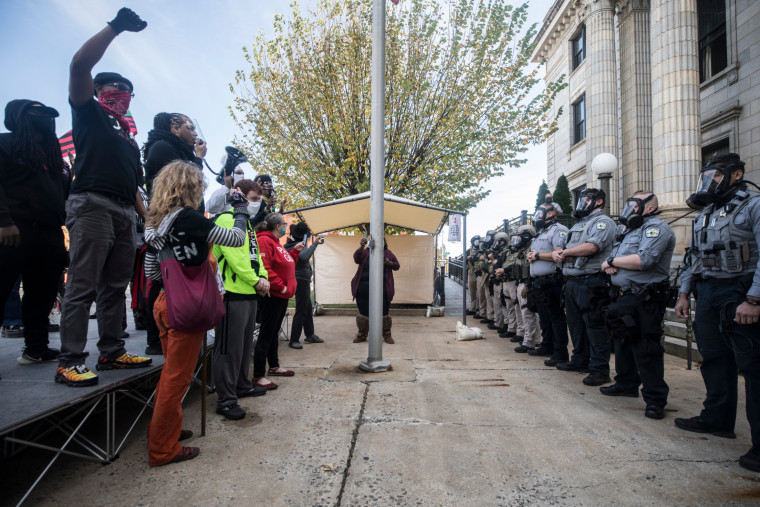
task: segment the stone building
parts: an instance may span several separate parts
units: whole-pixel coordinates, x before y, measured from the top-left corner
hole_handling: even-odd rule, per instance
[[[546,61],[546,83],[563,77],[569,85],[558,94],[553,113],[562,108],[558,130],[547,142],[547,181],[552,189],[561,173],[567,176],[574,199],[583,188],[601,185],[591,170],[591,162],[598,153],[608,152],[616,155],[619,164],[611,180],[610,202],[613,215],[618,212],[624,200],[638,189],[652,189],[657,193],[664,219],[674,219],[690,211],[684,202],[694,188],[700,167],[713,153],[738,152],[747,164],[747,178],[760,184],[760,0],[557,0],[548,12],[536,39],[533,62]],[[687,216],[673,224],[679,239],[678,253],[682,253],[692,218]]]

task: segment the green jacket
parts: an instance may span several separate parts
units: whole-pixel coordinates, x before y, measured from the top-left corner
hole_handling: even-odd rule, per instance
[[[247,226],[249,234],[244,244],[238,248],[213,245],[213,252],[217,259],[223,278],[224,286],[227,293],[226,298],[238,296],[256,296],[256,291],[254,287],[261,277],[268,278],[268,274],[263,264],[254,232],[249,221]],[[231,212],[226,212],[219,215],[214,222],[219,226],[230,230],[234,224],[234,218]]]

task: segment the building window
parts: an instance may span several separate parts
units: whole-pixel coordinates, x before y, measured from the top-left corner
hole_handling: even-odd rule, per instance
[[[727,67],[727,62],[726,11],[725,0],[698,0],[698,20],[700,63],[700,82],[706,81]]]
[[[573,124],[574,128],[573,135],[573,144],[577,143],[584,139],[586,135],[585,122],[585,93],[580,99],[573,104]]]
[[[729,138],[726,138],[722,140],[715,142],[702,148],[702,160],[703,166],[714,156],[726,154],[730,152]]]
[[[572,70],[576,69],[584,60],[586,55],[586,47],[585,26],[583,26],[577,35],[571,40],[572,44]]]

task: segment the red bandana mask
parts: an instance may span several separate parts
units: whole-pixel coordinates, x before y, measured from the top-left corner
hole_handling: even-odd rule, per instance
[[[98,101],[101,107],[107,112],[116,118],[120,125],[127,131],[129,131],[129,125],[124,116],[128,111],[131,99],[131,93],[126,91],[113,90],[99,94]]]

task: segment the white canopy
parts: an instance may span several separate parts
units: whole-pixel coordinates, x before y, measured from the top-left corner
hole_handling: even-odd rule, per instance
[[[370,222],[370,191],[344,198],[313,206],[286,211],[286,214],[295,213],[307,223],[312,233],[316,234],[351,227]],[[466,214],[459,211],[444,209],[388,194],[384,194],[384,223],[391,225],[415,230],[431,234],[437,234],[443,226],[448,214]]]

